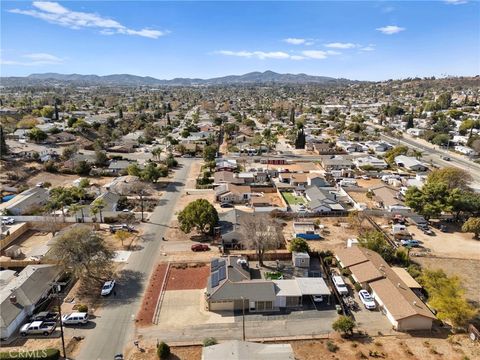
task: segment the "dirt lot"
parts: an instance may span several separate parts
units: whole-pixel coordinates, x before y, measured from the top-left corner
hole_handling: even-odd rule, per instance
[[[34,186],[38,183],[43,182],[50,182],[52,185],[52,187],[63,186],[73,186],[73,182],[81,177],[75,174],[71,175],[67,174],[55,174],[47,172],[40,172],[31,178],[27,180],[27,185]],[[94,178],[89,178],[91,184],[102,186],[110,182],[114,178],[110,177],[96,177]]]
[[[173,213],[177,213],[182,210],[191,202],[198,199],[206,199],[213,204],[215,197],[213,190],[206,190],[206,191],[191,193],[191,192],[183,194],[177,202]],[[176,241],[181,241],[192,240],[192,237],[195,238],[195,233],[187,234],[183,233],[178,227],[178,222],[175,216],[165,234],[165,238],[169,240]]]
[[[392,337],[378,337],[372,340],[362,342],[358,341],[350,341],[337,338],[330,341],[339,348],[335,353],[328,350],[327,345],[327,340],[311,340],[290,342],[297,360],[339,359],[343,360],[366,359],[373,359],[376,351],[377,358],[383,358],[399,360],[460,360],[475,359],[480,356],[480,347],[474,344],[465,336],[456,336],[449,339],[414,338],[406,336],[402,338]],[[187,346],[185,347],[171,347],[172,359],[187,360],[201,360],[202,346]],[[147,343],[145,347],[146,351],[142,353],[137,350],[132,350],[127,358],[131,360],[152,360],[157,359],[154,344]]]
[[[371,355],[377,354],[376,358],[386,358],[398,360],[423,360],[446,359],[451,360],[472,359],[480,357],[479,347],[474,345],[464,336],[451,341],[444,339],[425,338],[419,337],[415,338],[407,337],[400,339],[393,337],[384,337],[362,342],[358,341],[350,341],[338,338],[330,341],[339,348],[334,353],[328,350],[327,345],[327,340],[305,341],[291,342],[297,360],[338,359],[367,359],[376,357]]]
[[[480,241],[472,239],[472,233],[463,233],[459,231],[459,228],[455,228],[450,224],[449,231],[445,233],[432,227],[431,230],[436,234],[432,236],[427,235],[414,226],[408,226],[408,231],[413,234],[413,238],[422,242],[422,246],[431,250],[431,254],[442,257],[447,257],[467,259],[474,259],[480,262]]]
[[[171,360],[201,360],[202,348],[201,346],[187,346],[185,347],[171,347]],[[132,348],[130,355],[125,358],[131,360],[159,360],[154,346],[149,346],[144,353]]]
[[[469,259],[457,259],[433,257],[415,257],[413,260],[422,266],[431,269],[440,269],[444,270],[446,274],[451,276],[455,275],[459,276],[466,291],[466,297],[470,300],[480,304],[480,283],[478,280],[478,274],[480,274],[480,261]]]
[[[147,289],[145,291],[141,307],[137,315],[137,324],[140,326],[144,326],[151,325],[163,283],[164,278],[167,267],[166,263],[158,264],[155,270],[151,275]]]
[[[359,233],[359,228],[351,224],[350,220],[346,217],[324,217],[320,218],[312,218],[308,220],[317,221],[325,227],[321,233],[322,239],[320,240],[316,240],[308,241],[311,249],[315,251],[330,250],[337,248],[346,246],[347,239],[357,237]],[[286,221],[287,226],[284,226],[284,236],[287,242],[293,237],[293,220]],[[365,220],[361,225],[369,228],[370,226]]]
[[[48,241],[52,239],[52,233],[48,232],[40,232],[33,230],[27,230],[27,231],[10,244],[12,245],[16,245],[20,246],[21,250],[24,255],[27,255],[33,250],[47,244]]]
[[[173,267],[171,268],[167,282],[166,290],[181,290],[202,289],[206,287],[207,279],[210,273],[210,266],[201,264],[197,267],[177,268]]]

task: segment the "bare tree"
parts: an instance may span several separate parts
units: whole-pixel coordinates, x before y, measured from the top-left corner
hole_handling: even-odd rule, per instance
[[[245,216],[242,222],[242,231],[244,235],[243,243],[246,248],[255,249],[260,266],[263,266],[263,260],[265,252],[269,250],[276,249],[281,245],[282,237],[281,232],[278,225],[271,217],[266,214],[250,214]]]

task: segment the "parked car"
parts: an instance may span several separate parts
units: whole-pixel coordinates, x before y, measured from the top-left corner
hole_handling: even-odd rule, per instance
[[[84,312],[73,312],[75,313],[66,314],[62,316],[62,324],[65,325],[79,325],[86,324],[89,320],[88,313]]]
[[[110,280],[106,282],[105,282],[102,288],[101,293],[102,296],[106,296],[110,294],[113,290],[115,285],[115,280]]]
[[[439,228],[441,232],[447,232],[447,226],[443,224],[439,226]]]
[[[348,289],[341,275],[334,275],[333,277],[332,275],[332,280],[335,287],[340,295],[348,295],[349,293]]]
[[[220,206],[222,208],[233,208],[234,206],[233,204],[227,203],[221,203]]]
[[[408,239],[404,239],[400,241],[401,245],[407,247],[416,247],[420,246],[420,242],[418,240]]]
[[[11,217],[3,217],[2,220],[2,225],[11,225],[15,223],[15,219],[14,219]]]
[[[376,304],[373,297],[369,294],[367,290],[360,290],[359,293],[359,297],[366,309],[371,310],[375,309],[376,308]]]
[[[195,244],[191,246],[191,250],[196,252],[199,251],[206,251],[210,250],[209,246],[205,244]]]
[[[431,236],[435,234],[434,233],[431,229],[427,228],[424,228],[423,230],[424,234]]]
[[[31,321],[57,321],[59,317],[59,314],[55,312],[44,311],[33,315],[31,318]]]
[[[313,301],[316,302],[323,302],[323,296],[318,296],[314,295],[313,297]]]
[[[441,156],[441,159],[447,161],[451,161],[451,158],[448,156]]]
[[[56,328],[57,325],[56,322],[33,321],[33,322],[23,325],[20,330],[20,335],[22,336],[33,335],[37,335],[41,334],[47,336],[51,334]]]
[[[135,231],[135,227],[127,224],[121,224],[119,225],[110,225],[110,227],[109,228],[111,233],[115,233],[117,231],[122,230],[130,232],[134,232]]]

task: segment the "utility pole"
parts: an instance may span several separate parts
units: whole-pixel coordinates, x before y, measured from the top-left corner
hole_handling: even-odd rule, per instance
[[[245,333],[245,300],[243,296],[241,297],[242,301],[242,336],[243,341],[245,341],[246,338]]]
[[[140,191],[141,208],[141,222],[144,222],[144,205],[143,190]]]
[[[61,306],[60,296],[58,292],[58,291],[60,284],[55,282],[52,284],[54,288],[55,295],[53,296],[56,298],[57,302],[58,309],[60,321],[61,338],[62,342],[62,347],[63,355],[64,359],[67,359],[67,357],[65,345],[64,334],[62,317]]]

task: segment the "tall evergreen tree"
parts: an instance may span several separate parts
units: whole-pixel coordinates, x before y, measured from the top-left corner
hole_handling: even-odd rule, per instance
[[[0,126],[0,158],[1,158],[8,153],[8,148],[5,139],[4,131],[3,130],[3,126]]]
[[[295,125],[295,109],[293,106],[290,111],[290,121],[292,125]]]

